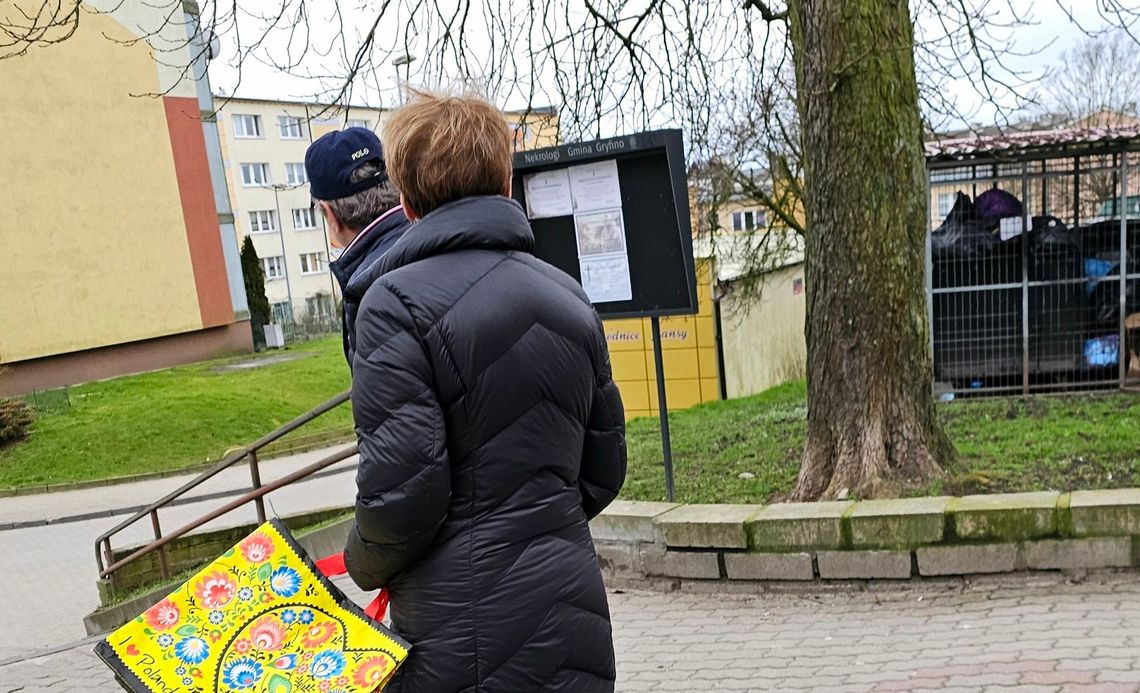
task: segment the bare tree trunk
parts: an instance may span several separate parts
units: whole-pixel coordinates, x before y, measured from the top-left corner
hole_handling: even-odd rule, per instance
[[[940,473],[939,463],[954,453],[940,425],[933,402],[924,273],[927,198],[911,19],[907,0],[788,0],[806,173],[806,261],[809,418],[805,457],[793,498],[800,500],[837,497],[845,491],[862,496],[889,495],[903,485],[921,484]]]

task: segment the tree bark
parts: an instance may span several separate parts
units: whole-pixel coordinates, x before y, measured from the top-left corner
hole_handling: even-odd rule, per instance
[[[924,274],[924,254],[928,204],[911,19],[907,0],[789,0],[789,17],[797,79],[797,101],[802,127],[807,217],[806,254],[809,431],[803,463],[793,498],[803,500],[841,497],[845,492],[863,497],[887,495],[934,478],[954,451],[939,422],[932,397],[932,370]]]

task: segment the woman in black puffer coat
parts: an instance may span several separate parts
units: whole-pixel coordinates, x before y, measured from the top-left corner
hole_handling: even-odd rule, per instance
[[[345,551],[350,575],[363,589],[390,588],[394,628],[413,643],[413,653],[386,691],[433,693],[460,691],[613,691],[615,667],[607,600],[587,522],[615,498],[625,478],[626,460],[623,407],[612,378],[602,325],[576,281],[532,255],[534,238],[521,207],[509,198],[510,138],[499,112],[475,99],[422,96],[393,115],[384,135],[390,175],[402,193],[409,218],[420,219],[372,269],[379,275],[360,305],[353,375],[353,409],[360,448],[356,521]]]

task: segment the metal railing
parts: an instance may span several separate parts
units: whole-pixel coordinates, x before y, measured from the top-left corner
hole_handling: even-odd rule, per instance
[[[192,480],[141,510],[98,537],[95,542],[95,552],[100,579],[110,578],[113,586],[115,572],[129,564],[156,551],[162,579],[170,578],[171,574],[165,548],[169,543],[222,516],[251,502],[255,504],[258,521],[263,523],[266,519],[264,498],[267,494],[353,456],[357,453],[357,446],[353,444],[270,483],[264,485],[261,480],[258,452],[275,441],[350,400],[350,391],[345,391],[241,449],[228,455]],[[225,470],[243,461],[248,461],[252,486],[250,491],[168,534],[162,532],[158,511],[173,504],[184,495]],[[154,540],[116,561],[111,541],[113,537],[146,517],[150,518]]]

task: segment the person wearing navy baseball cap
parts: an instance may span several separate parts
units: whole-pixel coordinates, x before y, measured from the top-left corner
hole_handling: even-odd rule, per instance
[[[339,258],[328,265],[341,288],[343,308],[342,333],[345,355],[351,368],[356,343],[355,323],[360,301],[378,275],[368,271],[376,262],[404,233],[410,224],[400,204],[400,194],[389,179],[380,141],[372,131],[358,126],[325,134],[310,145],[305,156],[305,166],[310,184],[311,196],[326,221],[330,244],[343,250]]]

